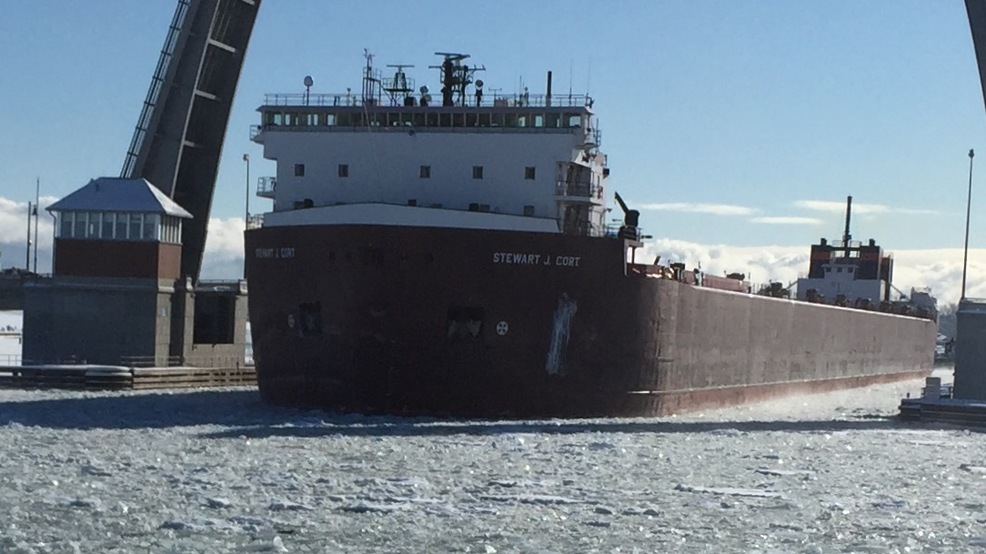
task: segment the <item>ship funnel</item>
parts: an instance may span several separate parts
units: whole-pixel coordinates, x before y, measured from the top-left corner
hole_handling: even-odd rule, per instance
[[[552,72],[548,70],[547,75],[546,91],[545,104],[546,108],[551,106],[552,92]]]
[[[851,239],[850,228],[851,211],[852,199],[851,195],[847,197],[847,205],[846,212],[845,227],[843,237],[843,242],[847,247]]]

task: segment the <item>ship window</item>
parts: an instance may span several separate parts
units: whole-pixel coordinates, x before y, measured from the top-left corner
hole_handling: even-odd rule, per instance
[[[421,127],[425,126],[425,114],[420,112],[412,114],[412,120],[413,126],[417,127]]]
[[[853,269],[855,268],[849,267],[851,268],[847,268],[847,272],[849,273],[853,273]]]
[[[431,165],[421,165],[419,169],[419,177],[423,179],[429,179],[431,176]]]
[[[119,213],[121,214],[117,214],[116,223],[115,238],[120,239],[127,239],[128,218],[128,214],[124,213]]]
[[[277,126],[284,125],[284,114],[282,113],[274,113],[273,116],[273,125]]]
[[[465,117],[463,113],[454,113],[453,116],[453,127],[465,127],[464,118]]]
[[[484,312],[483,308],[477,307],[449,307],[447,317],[447,325],[446,334],[448,339],[453,342],[477,340],[482,338]]]
[[[581,116],[577,114],[566,113],[565,115],[566,127],[573,128],[581,126]]]
[[[830,267],[825,267],[824,270],[826,273],[830,273],[832,268]]]
[[[129,233],[128,237],[132,240],[140,240],[141,236],[142,222],[142,214],[130,214],[129,221]]]
[[[451,127],[451,114],[447,113],[439,113],[440,127]]]
[[[401,122],[400,121],[400,113],[394,112],[396,113],[387,113],[387,122],[388,126],[400,126]]]
[[[85,238],[86,224],[87,215],[86,212],[76,212],[74,219],[74,229],[73,234],[74,238]]]
[[[349,175],[349,168],[348,164],[339,164],[338,169],[338,176],[342,178],[347,178]]]
[[[297,329],[300,335],[304,337],[309,336],[317,336],[322,334],[322,325],[321,302],[315,302],[313,303],[303,303],[299,304],[297,323]]]
[[[472,173],[474,179],[483,179],[483,166],[473,166]]]
[[[324,124],[327,126],[332,126],[336,125],[336,117],[334,113],[327,113],[326,115],[325,113]]]
[[[417,206],[417,199],[413,199],[413,198],[407,200],[407,205],[412,207]]]
[[[102,238],[107,239],[113,238],[114,222],[114,218],[115,214],[111,213],[103,213],[102,216],[102,229],[101,234]]]
[[[517,127],[517,115],[512,113],[504,114],[504,126],[509,127]]]
[[[468,127],[474,127],[478,126],[478,115],[471,112],[466,114],[466,121],[465,125]]]
[[[297,177],[301,177],[305,176],[305,164],[295,164],[294,167],[294,175]]]
[[[523,208],[523,215],[529,217],[533,217],[535,214],[535,207],[532,205],[525,205]]]
[[[428,127],[438,127],[438,112],[431,112],[427,114],[427,123],[426,123]]]
[[[560,114],[556,113],[547,113],[547,127],[552,128],[558,128],[560,125]]]
[[[307,113],[306,116],[306,124],[310,126],[317,126],[319,123],[319,118],[318,114],[314,113]]]
[[[59,236],[67,238],[72,236],[73,212],[62,212],[60,215],[60,231]]]
[[[842,273],[842,269],[843,269],[842,267],[838,267],[837,269],[836,267],[836,272],[838,273]]]
[[[505,119],[505,114],[501,113],[495,113],[491,115],[491,126],[496,127],[503,127]]]
[[[536,168],[533,166],[527,166],[526,168],[525,166],[525,171],[524,175],[526,180],[534,180],[535,178],[536,172]]]
[[[534,116],[533,121],[534,121],[533,126],[539,128],[544,127],[545,120],[544,119],[544,115],[542,114],[538,114]]]
[[[491,126],[491,113],[481,113],[479,116],[479,127],[487,127]]]
[[[521,115],[517,117],[517,121],[516,126],[519,127],[527,127],[527,123],[528,119],[526,115]]]

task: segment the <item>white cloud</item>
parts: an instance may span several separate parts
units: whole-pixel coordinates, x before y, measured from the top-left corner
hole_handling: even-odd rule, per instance
[[[753,223],[783,225],[818,225],[823,223],[820,219],[808,217],[788,216],[765,216],[749,219]]]
[[[754,209],[743,206],[723,204],[693,203],[647,203],[640,205],[640,210],[667,211],[695,213],[703,213],[717,215],[750,215],[756,212]]]
[[[244,224],[244,218],[233,218],[227,219],[211,218],[209,223],[201,273],[201,278],[214,279],[239,278],[243,276],[243,260],[244,242],[243,238]]]
[[[669,239],[660,239],[649,242],[637,256],[638,261],[652,262],[659,254],[663,263],[683,261],[690,270],[700,264],[704,271],[721,275],[733,272],[745,273],[752,283],[759,284],[777,280],[789,285],[807,274],[810,246],[776,246],[740,247],[725,245],[707,245]],[[893,285],[903,293],[909,295],[911,288],[930,287],[933,295],[939,299],[939,304],[955,302],[960,298],[962,269],[962,248],[893,250],[894,264]],[[975,298],[986,298],[986,249],[970,249],[969,254],[966,295]]]
[[[858,203],[854,202],[852,205],[852,213],[861,215],[866,214],[898,213],[907,214],[938,214],[939,212],[935,210],[925,209],[897,208],[881,204],[874,204]],[[847,206],[846,202],[819,200],[800,200],[794,202],[794,206],[805,209],[830,213],[835,213],[844,214]]]
[[[833,213],[845,213],[847,204],[846,202],[815,200],[801,200],[793,202],[796,207],[812,210]],[[891,211],[890,207],[878,204],[852,203],[852,210],[854,214],[865,214],[886,213]]]

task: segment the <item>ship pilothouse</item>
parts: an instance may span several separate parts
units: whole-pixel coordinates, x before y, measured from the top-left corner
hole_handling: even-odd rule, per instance
[[[406,64],[387,65],[388,78],[372,66],[373,56],[367,53],[360,92],[311,94],[312,77],[305,77],[305,92],[297,94],[269,94],[260,108],[261,124],[254,128],[253,140],[264,146],[264,157],[277,161],[277,175],[261,179],[257,194],[274,200],[273,210],[263,216],[263,225],[379,224],[531,231],[597,236],[605,235],[607,166],[605,155],[599,151],[600,134],[590,98],[585,95],[553,95],[549,71],[545,95],[533,95],[525,88],[516,94],[502,94],[500,89],[489,87],[478,76],[486,67],[469,64],[467,54],[439,53],[441,63],[428,67],[438,72],[441,86],[434,96],[427,85],[418,86],[405,70],[414,67]]]

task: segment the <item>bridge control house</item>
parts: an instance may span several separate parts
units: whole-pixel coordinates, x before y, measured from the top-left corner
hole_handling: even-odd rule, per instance
[[[246,285],[244,281],[194,283],[181,276],[182,227],[193,216],[145,179],[109,178],[103,176],[48,207],[55,220],[53,275],[29,282],[25,288],[23,364],[88,363],[112,365],[233,367],[243,364],[246,314]]]

